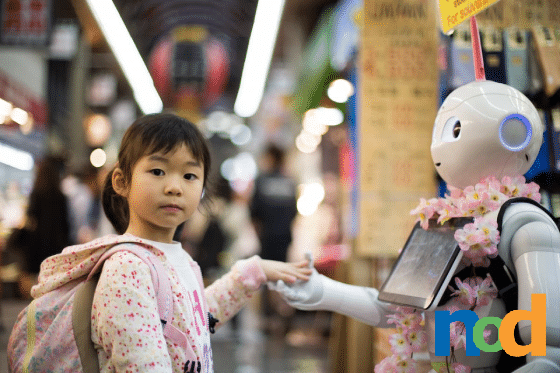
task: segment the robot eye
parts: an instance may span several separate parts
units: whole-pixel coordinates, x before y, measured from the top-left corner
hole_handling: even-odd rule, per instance
[[[461,122],[457,117],[453,116],[448,119],[445,124],[442,131],[441,140],[444,142],[449,142],[456,141],[460,138],[461,130]]]
[[[460,121],[456,121],[453,127],[453,136],[454,138],[458,138],[460,134],[461,129],[461,125]]]

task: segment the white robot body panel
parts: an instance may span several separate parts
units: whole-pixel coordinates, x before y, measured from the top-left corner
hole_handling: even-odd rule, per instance
[[[518,309],[531,311],[531,294],[546,294],[547,298],[546,307],[547,333],[546,331],[547,346],[560,347],[560,305],[558,301],[560,297],[560,233],[556,225],[548,215],[542,211],[536,211],[533,205],[530,212],[523,213],[521,209],[530,207],[526,204],[521,203],[510,207],[518,207],[516,211],[506,220],[516,226],[520,220],[525,223],[517,229],[510,240],[506,235],[505,239],[511,242],[510,246],[511,258],[514,263],[514,271],[518,279]],[[529,321],[523,320],[519,322],[521,337],[526,344],[531,342],[531,325]]]
[[[521,228],[531,223],[538,222],[542,222],[546,228],[544,232],[539,232],[539,238],[544,233],[548,236],[554,236],[558,230],[553,220],[543,210],[536,206],[526,203],[516,203],[509,206],[504,213],[502,220],[502,229],[500,233],[500,241],[498,245],[498,252],[510,270],[515,273],[516,268],[513,264],[517,257],[527,252],[532,251],[530,248],[532,244],[519,242],[517,245],[513,246],[512,241]],[[560,250],[560,246],[554,247],[551,240],[548,250],[556,251]],[[522,239],[520,234],[518,240]],[[492,214],[497,215],[497,211]]]
[[[560,299],[560,280],[558,277],[560,274],[560,254],[558,253],[533,251],[522,255],[516,260],[515,265],[520,278],[527,278],[533,280],[519,285],[519,296],[518,309],[532,311],[531,294],[546,294],[547,298],[546,313],[547,326],[546,333],[546,342],[548,346],[560,347],[560,308],[558,302],[551,302],[552,299]],[[527,320],[520,320],[519,325],[520,334],[524,343],[529,344],[531,341],[531,323]],[[555,278],[555,282],[550,280]]]

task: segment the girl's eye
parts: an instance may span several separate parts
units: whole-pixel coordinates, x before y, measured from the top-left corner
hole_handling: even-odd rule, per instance
[[[184,177],[186,180],[194,180],[198,177],[194,174],[190,173],[187,174],[185,174]]]
[[[156,176],[162,176],[164,174],[163,170],[159,169],[154,169],[150,170],[151,173]]]

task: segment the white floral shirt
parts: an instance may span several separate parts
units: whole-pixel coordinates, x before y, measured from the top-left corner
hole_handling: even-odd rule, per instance
[[[266,279],[255,257],[236,263],[230,272],[203,290],[199,266],[188,256],[190,270],[186,277],[191,279],[187,286],[183,285],[174,267],[167,259],[165,253],[150,245],[148,249],[160,259],[170,279],[173,296],[173,315],[170,321],[173,326],[186,333],[189,344],[186,349],[164,337],[159,317],[156,297],[149,268],[140,258],[129,252],[117,252],[106,261],[95,295],[92,312],[92,339],[98,351],[101,372],[213,372],[212,354],[209,333],[208,311],[219,321],[218,326],[234,316]],[[135,242],[147,244],[147,242],[130,235],[109,235],[85,244],[67,247],[62,253],[46,259],[42,265],[38,284],[32,290],[32,296],[37,297],[88,274],[99,257],[117,242]]]

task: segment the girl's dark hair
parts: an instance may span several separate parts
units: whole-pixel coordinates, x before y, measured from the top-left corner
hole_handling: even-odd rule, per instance
[[[118,233],[122,234],[126,231],[129,221],[129,208],[126,198],[117,194],[112,185],[112,174],[117,166],[123,171],[125,184],[130,185],[133,169],[137,162],[144,156],[159,152],[166,153],[183,144],[192,152],[194,158],[202,163],[204,171],[203,185],[206,191],[211,162],[208,145],[203,135],[195,125],[186,119],[170,113],[160,113],[147,115],[139,118],[128,128],[123,137],[118,156],[118,165],[109,172],[106,177],[102,194],[102,204],[106,215]]]

